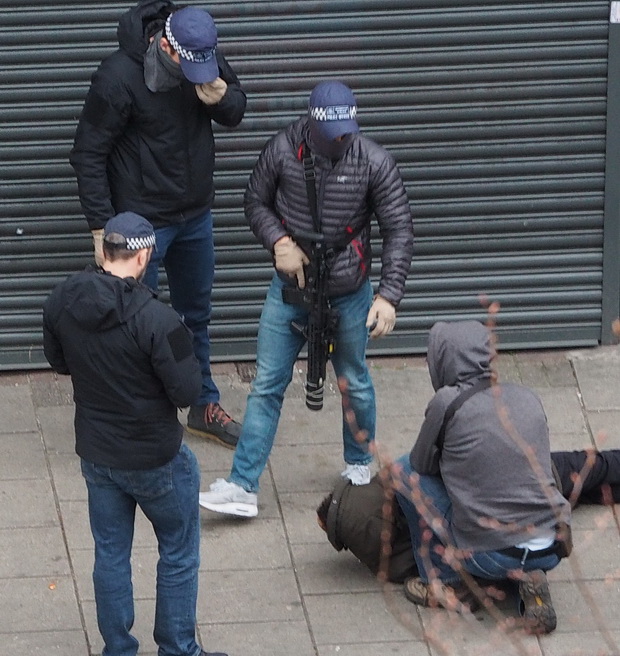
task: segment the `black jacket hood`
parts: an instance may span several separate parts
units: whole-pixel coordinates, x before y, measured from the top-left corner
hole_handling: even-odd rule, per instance
[[[163,27],[167,17],[175,8],[174,4],[168,0],[140,0],[137,5],[121,16],[117,30],[117,36],[120,48],[128,54],[131,58],[141,62],[148,47],[149,37]]]
[[[102,332],[126,323],[128,319],[132,317],[147,303],[155,296],[154,292],[147,287],[139,283],[133,278],[121,278],[102,271],[87,270],[68,279],[63,297],[63,308],[81,327],[90,332]]]
[[[453,386],[467,381],[490,377],[491,373],[490,367],[491,355],[490,335],[488,329],[481,323],[477,321],[463,321],[451,323],[438,322],[433,325],[429,334],[427,358],[429,372],[432,384],[435,391],[444,386]]]

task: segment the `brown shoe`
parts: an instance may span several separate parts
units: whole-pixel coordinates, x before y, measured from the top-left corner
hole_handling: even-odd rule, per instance
[[[241,424],[233,420],[228,413],[226,413],[219,403],[211,403],[203,406],[191,406],[188,415],[187,428],[188,432],[214,441],[228,448],[233,449],[236,447],[241,431]]]
[[[552,632],[557,627],[557,616],[553,607],[548,582],[545,573],[541,570],[535,570],[525,574],[523,579],[519,583],[519,594],[521,598],[520,610],[524,620],[524,627],[527,632],[534,634],[544,634]]]
[[[413,603],[426,607],[440,607],[459,612],[475,612],[481,605],[469,588],[462,584],[455,586],[449,586],[442,583],[438,580],[433,583],[424,583],[420,577],[410,577],[404,581],[404,593],[407,599]]]

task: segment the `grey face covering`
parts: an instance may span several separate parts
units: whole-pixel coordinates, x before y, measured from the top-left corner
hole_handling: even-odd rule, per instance
[[[155,35],[144,56],[144,75],[145,83],[148,89],[153,92],[161,92],[168,91],[178,86],[184,78],[180,65],[175,62],[166,52],[161,49],[160,40],[163,34],[162,30]]]
[[[318,124],[314,119],[310,118],[308,122],[309,129],[308,132],[310,149],[317,154],[334,161],[340,160],[349,147],[353,139],[353,134],[346,134],[340,141],[332,140],[327,139],[323,134]]]

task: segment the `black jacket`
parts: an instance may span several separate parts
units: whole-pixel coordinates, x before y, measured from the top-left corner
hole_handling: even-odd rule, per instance
[[[382,241],[381,274],[378,293],[397,307],[402,298],[413,251],[413,224],[405,189],[394,159],[384,148],[358,133],[344,155],[335,165],[320,156],[315,157],[316,184],[322,231],[328,244],[335,244],[350,235],[355,237],[335,259],[329,281],[329,294],[334,296],[355,292],[370,275],[371,255],[370,233],[372,216],[376,216]],[[313,229],[299,149],[307,136],[307,119],[301,118],[274,136],[265,146],[251,175],[245,195],[245,214],[252,230],[266,249],[273,251],[274,243],[285,235]],[[301,240],[297,240],[302,249],[308,246]]]
[[[245,111],[246,99],[237,77],[223,56],[217,52],[220,76],[229,86],[221,102],[207,107],[198,98],[193,84],[185,80],[178,87],[166,92],[150,92],[144,82],[143,58],[147,48],[150,23],[161,24],[174,5],[166,0],[143,0],[122,16],[118,28],[119,49],[103,61],[94,74],[79,122],[70,159],[77,176],[80,200],[82,208],[91,229],[101,228],[116,213],[130,210],[142,215],[157,228],[195,218],[210,209],[213,201],[214,140],[211,120],[230,128],[239,125]]]
[[[191,334],[174,310],[158,301],[152,291],[132,278],[123,279],[101,271],[89,270],[71,276],[55,288],[44,304],[44,353],[56,373],[71,375],[74,390],[76,453],[91,463],[122,469],[148,469],[162,466],[176,455],[181,444],[183,429],[177,418],[177,407],[186,407],[198,399],[202,384],[200,367],[194,355]]]

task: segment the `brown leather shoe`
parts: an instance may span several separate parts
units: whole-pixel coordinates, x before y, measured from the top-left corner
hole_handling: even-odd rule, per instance
[[[223,409],[219,403],[212,403],[202,406],[191,406],[188,414],[187,427],[188,432],[214,441],[230,449],[235,449],[241,432],[241,424],[233,420],[227,412]]]
[[[407,599],[413,603],[426,607],[440,607],[459,612],[474,612],[480,607],[480,603],[472,592],[465,585],[449,586],[436,579],[433,583],[426,583],[419,577],[410,577],[404,581],[404,593]]]

